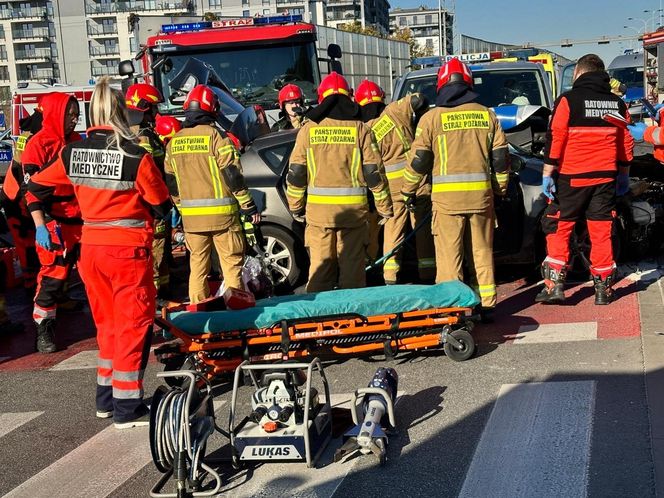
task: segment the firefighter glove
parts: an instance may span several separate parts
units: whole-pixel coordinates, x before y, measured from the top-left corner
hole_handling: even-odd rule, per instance
[[[629,178],[629,174],[625,173],[621,173],[617,175],[616,186],[616,195],[621,196],[626,195],[629,190],[630,185]]]
[[[416,198],[414,194],[408,194],[402,193],[404,202],[406,208],[409,212],[413,212],[415,211],[416,203]]]
[[[302,212],[297,212],[291,213],[296,222],[305,223],[305,215],[304,211],[300,211]]]
[[[628,129],[633,138],[637,141],[643,141],[644,135],[647,125],[642,122],[637,123],[633,124],[627,126]]]
[[[257,239],[254,226],[252,223],[252,217],[243,216],[243,229],[247,243],[251,247],[257,245]]]
[[[556,191],[556,187],[553,178],[550,176],[542,176],[542,191],[546,197],[553,201],[554,198],[554,194]]]
[[[49,251],[51,251],[55,248],[51,240],[50,233],[45,225],[41,225],[36,227],[36,243],[41,247]]]

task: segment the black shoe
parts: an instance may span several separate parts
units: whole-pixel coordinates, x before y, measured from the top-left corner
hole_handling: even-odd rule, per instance
[[[481,323],[485,324],[489,324],[494,323],[495,319],[494,318],[494,311],[496,311],[492,308],[485,308],[481,307],[479,311],[479,312]]]
[[[613,291],[611,286],[613,278],[613,275],[610,275],[604,280],[597,276],[593,277],[595,292],[595,305],[607,305],[611,303],[613,299]]]
[[[545,287],[539,292],[535,298],[535,303],[550,304],[559,304],[563,303],[565,299],[564,290],[564,283],[556,283],[550,282],[548,285],[545,281]]]
[[[55,319],[45,319],[39,324],[37,324],[36,350],[41,353],[53,353],[57,351],[57,347],[54,342]]]

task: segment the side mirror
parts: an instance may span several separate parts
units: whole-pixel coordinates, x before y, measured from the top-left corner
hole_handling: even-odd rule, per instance
[[[327,54],[330,59],[338,59],[342,57],[342,52],[341,47],[337,44],[329,44],[327,48]]]
[[[135,73],[135,69],[132,60],[124,60],[119,63],[119,75],[125,77],[123,76],[131,77]]]
[[[342,75],[343,73],[341,62],[337,60],[330,60],[329,63],[329,68],[330,72],[334,71],[335,72]]]

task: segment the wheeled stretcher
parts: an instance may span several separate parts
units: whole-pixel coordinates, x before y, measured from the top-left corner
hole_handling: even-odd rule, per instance
[[[320,293],[281,297],[258,301],[256,307],[237,311],[166,313],[155,322],[178,340],[157,347],[155,353],[167,370],[194,369],[210,382],[223,374],[233,372],[243,361],[270,362],[314,356],[370,354],[383,351],[390,358],[402,351],[418,350],[443,346],[447,356],[456,361],[463,361],[473,356],[475,345],[471,333],[473,323],[471,319],[472,310],[478,303],[477,295],[462,282],[448,282],[430,286],[414,285],[332,291]]]

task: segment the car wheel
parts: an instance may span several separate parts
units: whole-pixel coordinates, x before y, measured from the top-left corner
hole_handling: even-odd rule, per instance
[[[264,251],[262,255],[267,261],[270,267],[277,292],[280,294],[291,292],[296,286],[303,272],[303,259],[301,253],[293,236],[287,231],[279,227],[271,225],[261,226],[261,230],[264,240]]]

